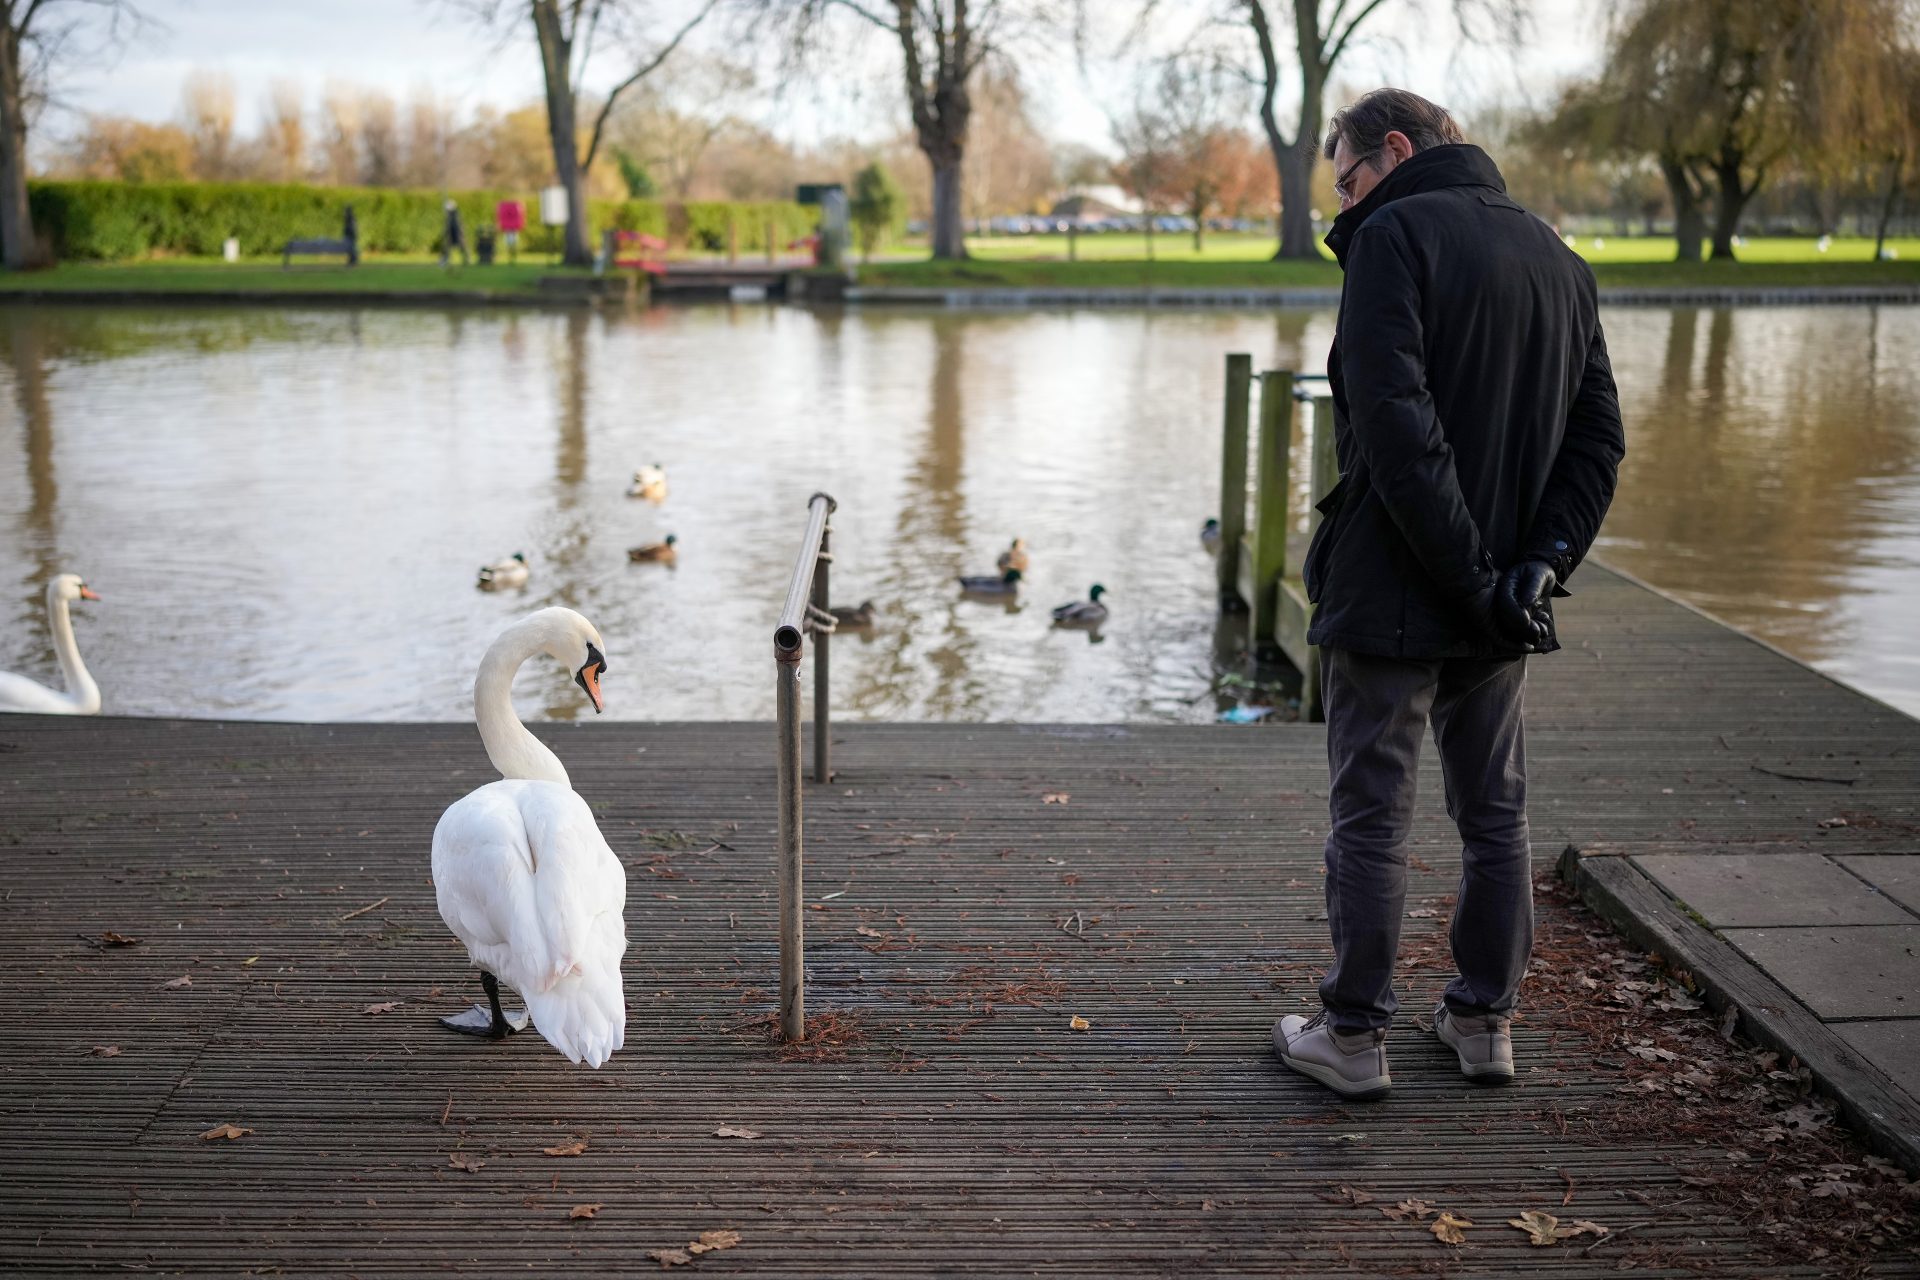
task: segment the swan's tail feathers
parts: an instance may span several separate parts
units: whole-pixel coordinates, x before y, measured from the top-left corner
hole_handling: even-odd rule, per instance
[[[625,1011],[622,984],[617,967],[610,972],[590,973],[577,969],[553,980],[544,990],[522,989],[521,993],[540,1035],[573,1062],[597,1068],[624,1044]]]

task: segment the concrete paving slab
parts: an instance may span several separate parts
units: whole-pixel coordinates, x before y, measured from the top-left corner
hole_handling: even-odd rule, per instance
[[[1833,1029],[1894,1082],[1916,1096],[1920,1096],[1920,1018],[1836,1024]]]
[[[1724,929],[1721,935],[1823,1019],[1854,1018],[1920,1017],[1920,924],[1904,926],[1863,926]]]
[[[1635,857],[1635,864],[1669,893],[1717,928],[1837,925],[1901,924],[1914,922],[1914,915],[1823,854],[1664,854]]]
[[[1834,859],[1852,873],[1868,881],[1888,897],[1920,915],[1920,855],[1897,855],[1848,855]]]

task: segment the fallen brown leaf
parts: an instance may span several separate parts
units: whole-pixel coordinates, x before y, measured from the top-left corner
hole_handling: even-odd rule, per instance
[[[1078,1015],[1074,1015],[1070,1020],[1069,1026],[1071,1030],[1082,1031],[1089,1030],[1092,1024],[1086,1019]]]
[[[577,1139],[571,1142],[543,1149],[544,1154],[551,1157],[572,1157],[584,1154],[588,1146],[588,1139]]]
[[[1476,1225],[1470,1220],[1457,1217],[1450,1212],[1443,1211],[1431,1225],[1430,1230],[1437,1240],[1448,1245],[1461,1245],[1466,1242],[1462,1228],[1470,1227]]]
[[[1067,805],[1070,798],[1070,793],[1047,793],[1042,796],[1042,803],[1048,805]]]
[[[1547,1246],[1556,1242],[1558,1222],[1556,1215],[1536,1210],[1524,1210],[1518,1217],[1509,1220],[1508,1224],[1529,1234],[1529,1243],[1534,1246]]]
[[[593,1219],[602,1206],[600,1203],[574,1205],[568,1213],[569,1220],[584,1219]]]
[[[449,1153],[449,1162],[450,1166],[472,1173],[483,1167],[486,1162],[478,1157],[471,1154],[459,1151]]]
[[[1362,1189],[1343,1184],[1336,1187],[1331,1195],[1326,1198],[1334,1202],[1357,1206],[1373,1202],[1375,1198],[1371,1193]]]
[[[366,1005],[362,1012],[366,1015],[375,1015],[391,1012],[398,1008],[402,1002],[398,1001],[389,1001]]]
[[[750,1129],[730,1127],[721,1127],[715,1131],[714,1136],[723,1138],[756,1139],[761,1136],[759,1132]]]
[[[685,1247],[689,1253],[697,1255],[712,1251],[724,1250],[738,1245],[741,1239],[739,1231],[730,1229],[721,1229],[702,1232],[696,1241],[691,1242]]]
[[[873,938],[884,938],[886,935],[881,931],[862,925],[857,927],[855,931],[857,935]]]
[[[1409,1199],[1392,1206],[1383,1207],[1379,1210],[1384,1216],[1397,1221],[1403,1221],[1409,1219],[1423,1220],[1434,1215],[1435,1211],[1429,1203],[1419,1199]]]
[[[255,1131],[250,1128],[244,1128],[228,1123],[223,1123],[198,1135],[202,1141],[221,1140],[236,1140]]]
[[[108,1058],[120,1055],[122,1050],[118,1045],[95,1045],[91,1050],[91,1056]]]
[[[125,947],[137,945],[142,941],[140,938],[127,936],[111,931],[104,931],[99,936],[100,943],[108,947]]]
[[[191,987],[192,981],[188,974],[164,983],[164,989],[175,990]]]
[[[674,1266],[687,1264],[692,1261],[692,1257],[682,1249],[658,1249],[648,1251],[647,1256],[654,1259],[660,1263],[663,1269],[668,1269]]]

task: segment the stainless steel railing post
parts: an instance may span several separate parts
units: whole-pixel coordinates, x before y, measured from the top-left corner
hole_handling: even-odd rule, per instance
[[[817,493],[809,500],[806,532],[790,578],[786,600],[775,634],[779,882],[780,886],[780,1035],[786,1041],[804,1040],[805,1022],[802,847],[803,843],[802,740],[799,706],[799,671],[807,635],[815,636],[815,704],[816,776],[823,781],[829,776],[827,637],[834,627],[827,606],[829,547],[828,520],[836,504],[829,494]]]

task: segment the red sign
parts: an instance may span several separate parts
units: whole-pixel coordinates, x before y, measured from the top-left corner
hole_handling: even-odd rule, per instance
[[[517,232],[525,229],[526,223],[526,210],[523,202],[516,200],[499,201],[496,213],[496,221],[499,229],[503,232]]]

